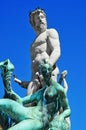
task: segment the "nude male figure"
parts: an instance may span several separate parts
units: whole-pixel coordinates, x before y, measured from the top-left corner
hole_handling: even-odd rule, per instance
[[[30,83],[28,88],[28,92],[30,92],[30,87],[32,87],[34,83],[34,88],[38,87],[39,90],[38,83],[40,87],[40,82],[38,77],[40,77],[36,74],[38,74],[38,71],[39,65],[45,61],[46,61],[52,65],[53,67],[52,75],[52,79],[55,81],[57,81],[57,75],[59,72],[58,66],[57,68],[56,65],[55,65],[59,58],[61,53],[60,52],[60,45],[58,33],[55,29],[51,28],[52,29],[47,29],[47,24],[46,15],[44,11],[40,9],[35,9],[37,10],[32,11],[29,16],[30,16],[30,22],[32,26],[36,33],[36,37],[34,41],[31,46],[31,51],[32,67],[32,76],[33,82]],[[34,82],[35,81],[37,82]]]
[[[32,66],[33,80],[35,77],[36,72],[38,72],[38,68],[41,63],[45,61],[43,60],[47,60],[47,62],[49,62],[53,67],[52,77],[56,82],[57,80],[57,75],[59,72],[58,68],[55,65],[60,56],[60,45],[58,33],[55,29],[47,29],[47,26],[46,15],[44,11],[40,9],[38,9],[30,13],[30,22],[36,33],[36,38],[31,46],[31,54],[32,62]]]
[[[23,82],[23,85],[20,81],[20,85],[23,87],[26,87],[27,89],[27,95],[33,93],[42,87],[40,80],[40,76],[38,70],[40,64],[46,61],[53,66],[52,76],[51,76],[54,81],[57,81],[57,76],[59,72],[59,70],[57,66],[56,68],[56,63],[58,60],[61,54],[60,47],[60,45],[58,33],[55,29],[51,28],[52,29],[47,29],[47,24],[46,15],[44,11],[45,10],[39,9],[35,9],[37,10],[32,11],[29,16],[30,18],[30,22],[32,26],[36,33],[36,37],[30,48],[31,52],[32,66],[31,64],[32,70],[32,83],[31,81],[28,86],[28,81],[27,83]]]

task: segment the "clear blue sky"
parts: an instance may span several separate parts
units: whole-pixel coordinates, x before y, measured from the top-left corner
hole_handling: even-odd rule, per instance
[[[56,28],[59,34],[61,46],[61,56],[57,64],[59,65],[60,71],[66,69],[68,70],[68,74],[67,79],[69,87],[68,94],[69,101],[71,108],[72,113],[71,114],[71,122],[72,126],[71,130],[84,130],[86,129],[85,125],[86,121],[86,88],[85,84],[86,72],[86,5],[85,0],[74,0],[70,1],[68,0],[64,1],[60,0],[5,0],[1,0],[0,3],[0,61],[2,61],[8,58],[9,58],[14,65],[15,66],[14,75],[15,73],[19,79],[24,80],[30,80],[31,78],[31,71],[30,66],[31,68],[30,50],[30,46],[32,42],[35,37],[35,33],[30,24],[28,20],[28,12],[38,7],[43,8],[45,11],[47,16],[48,24],[48,28]],[[13,90],[23,97],[26,93],[26,91],[18,86],[17,84],[13,82],[13,78],[12,81]],[[3,85],[1,77],[0,79],[0,97],[2,97],[3,93]]]

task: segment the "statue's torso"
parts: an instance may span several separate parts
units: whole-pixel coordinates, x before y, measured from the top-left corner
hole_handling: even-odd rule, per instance
[[[44,99],[45,101],[45,109],[46,109],[48,114],[49,120],[53,120],[51,119],[55,116],[54,115],[58,113],[59,109],[59,101],[60,99],[59,98],[60,96],[57,92],[54,86],[51,86],[49,87],[45,90],[43,98],[46,98]]]
[[[46,52],[47,54],[47,31],[46,31],[42,33],[41,33],[35,40],[32,45],[31,48],[32,59],[35,60],[39,57],[37,56],[40,55],[41,57],[42,53]],[[41,59],[40,58],[40,60],[41,60]]]
[[[40,63],[44,61],[45,59],[49,59],[49,56],[51,51],[49,47],[48,40],[47,42],[48,35],[48,31],[50,30],[48,30],[42,33],[36,38],[31,47],[31,51],[32,61],[32,67],[33,73],[38,71],[38,67]]]

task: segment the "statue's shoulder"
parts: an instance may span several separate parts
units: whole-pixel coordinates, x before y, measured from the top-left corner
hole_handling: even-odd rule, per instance
[[[52,28],[51,29],[47,29],[47,35],[50,37],[54,38],[58,38],[58,33],[56,29]]]
[[[59,94],[65,94],[65,91],[63,86],[57,82],[56,83],[53,79],[52,82],[52,86],[59,92],[61,93]]]

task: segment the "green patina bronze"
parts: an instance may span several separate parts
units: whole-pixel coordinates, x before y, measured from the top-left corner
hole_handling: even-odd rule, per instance
[[[52,66],[50,64],[46,63],[41,64],[39,67],[39,74],[43,76],[44,84],[43,88],[42,88],[33,94],[31,95],[25,96],[27,97],[22,98],[13,91],[11,85],[11,78],[14,67],[12,63],[8,60],[7,60],[0,63],[0,67],[2,71],[2,77],[4,85],[6,99],[0,99],[0,111],[1,113],[5,113],[5,115],[9,116],[11,120],[13,120],[14,123],[15,124],[6,129],[11,130],[70,130],[70,123],[67,119],[69,118],[71,112],[66,94],[64,88],[58,83],[57,83],[51,79]],[[26,104],[34,102],[35,100],[37,103],[37,105],[32,107],[25,107]],[[60,112],[60,109],[62,109],[62,112]]]

